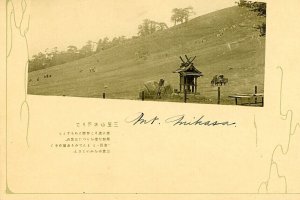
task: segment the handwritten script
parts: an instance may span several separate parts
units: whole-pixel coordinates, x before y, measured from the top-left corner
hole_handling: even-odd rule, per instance
[[[211,127],[218,126],[236,126],[236,122],[225,121],[211,120],[205,118],[205,114],[198,117],[193,117],[193,119],[188,119],[184,114],[180,115],[173,116],[162,119],[159,116],[145,117],[145,113],[141,112],[132,117],[127,117],[125,121],[135,126],[136,125],[160,125],[161,123],[170,124],[173,126],[207,126]]]

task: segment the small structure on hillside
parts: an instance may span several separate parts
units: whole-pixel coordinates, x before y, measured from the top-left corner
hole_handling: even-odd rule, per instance
[[[184,92],[185,90],[189,93],[197,93],[197,78],[203,76],[202,72],[195,68],[193,61],[195,60],[196,56],[193,58],[189,58],[186,54],[185,56],[186,60],[185,62],[181,56],[180,57],[180,58],[182,62],[180,68],[179,68],[173,72],[175,73],[179,73],[180,82],[179,83],[180,89],[179,87],[180,92]]]

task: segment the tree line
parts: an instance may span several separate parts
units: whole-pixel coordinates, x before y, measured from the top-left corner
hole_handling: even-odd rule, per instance
[[[94,42],[90,40],[86,42],[87,43],[80,48],[73,45],[68,46],[65,51],[59,51],[57,46],[51,49],[47,48],[44,52],[40,52],[32,56],[32,59],[29,60],[29,64],[28,71],[30,72],[43,69],[57,65],[63,64],[69,62],[86,57],[110,48],[123,44],[127,41],[130,40],[124,36],[115,37],[110,40],[107,36],[98,40],[98,42]],[[156,32],[165,30],[169,28],[166,23],[162,22],[157,22],[153,20],[149,19],[144,19],[140,25],[138,25],[138,29],[137,36],[133,36],[131,39],[134,39],[138,37],[143,37],[152,34]],[[192,7],[188,7],[184,8],[175,8],[172,10],[171,21],[174,22],[174,26],[180,23],[181,24],[189,21],[191,15],[195,14]]]
[[[59,51],[57,47],[55,47],[51,49],[47,49],[43,52],[39,52],[39,53],[32,56],[32,59],[29,60],[29,64],[28,71],[30,72],[43,69],[57,65],[63,64],[69,62],[90,56],[96,53],[121,44],[125,42],[127,40],[124,35],[119,37],[115,37],[111,40],[110,41],[108,37],[101,39],[100,38],[98,42],[94,42],[90,40],[86,42],[87,43],[80,48],[80,49],[73,45],[68,46],[66,51]]]

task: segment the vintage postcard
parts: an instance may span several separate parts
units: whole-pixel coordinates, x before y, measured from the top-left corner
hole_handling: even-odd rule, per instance
[[[300,2],[294,0],[288,1],[206,0],[125,0],[7,0],[1,2],[1,74],[0,129],[1,133],[0,160],[1,199],[201,199],[300,199],[300,96],[299,79],[300,25],[298,21]]]

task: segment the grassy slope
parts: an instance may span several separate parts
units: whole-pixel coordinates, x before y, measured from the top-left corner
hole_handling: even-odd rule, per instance
[[[260,24],[265,19],[250,11],[245,8],[235,7],[231,7],[202,16],[195,18],[187,23],[173,27],[165,31],[155,33],[149,36],[128,41],[127,43],[101,52],[90,57],[42,70],[29,73],[29,79],[34,80],[28,84],[28,94],[77,96],[88,97],[100,97],[104,89],[104,85],[109,86],[106,90],[108,98],[125,98],[136,99],[139,91],[145,81],[156,80],[163,78],[175,88],[178,88],[178,74],[171,73],[180,65],[179,55],[187,54],[191,57],[198,56],[194,62],[195,66],[204,73],[204,77],[198,79],[199,88],[201,95],[208,99],[214,100],[216,96],[216,88],[210,86],[210,81],[215,74],[223,74],[229,78],[229,85],[222,88],[222,95],[225,100],[229,94],[238,93],[246,93],[253,92],[255,84],[259,87],[259,92],[263,92],[264,72],[265,42],[265,38],[258,36],[259,32],[252,26]],[[146,60],[138,59],[136,53],[139,51],[148,51],[149,55]],[[92,66],[96,67],[96,73],[90,73],[88,69]],[[216,37],[220,30],[225,28],[226,29],[221,37]],[[44,79],[43,74],[51,74],[52,78]],[[40,77],[40,81],[36,81],[36,77]]]

